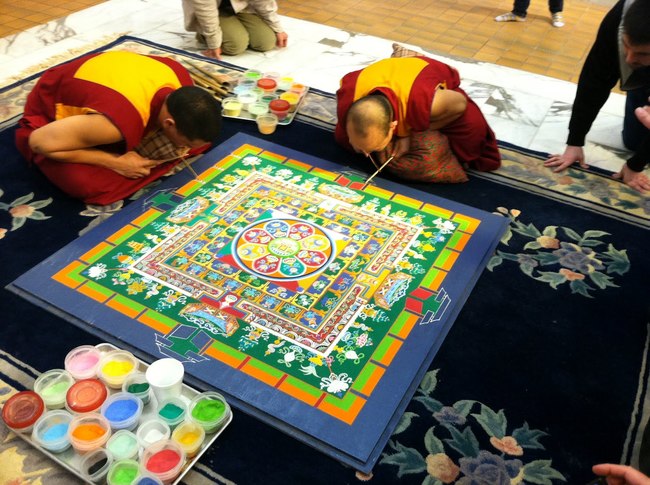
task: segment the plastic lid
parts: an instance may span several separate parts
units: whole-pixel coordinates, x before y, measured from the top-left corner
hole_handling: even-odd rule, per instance
[[[73,384],[68,391],[66,397],[67,404],[70,409],[75,412],[82,413],[90,412],[98,409],[107,398],[108,391],[105,385],[98,379],[84,379]]]
[[[285,111],[289,109],[291,104],[287,101],[283,99],[276,99],[272,101],[271,101],[269,105],[270,109],[277,111]]]
[[[257,81],[257,86],[265,90],[275,89],[278,83],[274,80],[269,78],[263,78]]]
[[[21,391],[16,394],[7,400],[2,411],[2,418],[9,428],[22,429],[33,425],[43,413],[45,405],[43,400],[38,394],[33,391]]]

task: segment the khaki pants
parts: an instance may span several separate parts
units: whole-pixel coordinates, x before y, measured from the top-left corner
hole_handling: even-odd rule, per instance
[[[236,55],[242,53],[249,47],[253,50],[265,52],[274,48],[276,44],[276,34],[260,17],[252,13],[226,14],[220,11],[219,15],[220,25],[223,33],[223,37],[221,49],[223,54],[228,55]]]

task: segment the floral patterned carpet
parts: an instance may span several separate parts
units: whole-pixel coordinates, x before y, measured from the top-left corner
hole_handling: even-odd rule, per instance
[[[640,405],[645,398],[646,377],[649,261],[647,255],[650,201],[605,174],[574,169],[558,175],[542,166],[543,154],[532,153],[503,143],[503,168],[492,174],[471,173],[469,182],[458,185],[413,185],[422,190],[504,216],[511,224],[425,377],[371,475],[363,476],[237,410],[232,424],[186,478],[186,483],[300,483],[450,484],[580,484],[592,480],[591,465],[603,461],[630,463],[638,454],[637,441],[644,419]],[[62,195],[36,172],[26,167],[13,145],[13,127],[36,76],[0,90],[0,283],[4,286],[55,251],[123,207],[128,200],[107,207],[85,206]],[[18,389],[29,388],[38,373],[60,365],[67,350],[79,344],[99,342],[94,337],[4,290],[0,294],[0,310],[4,324],[0,337],[0,405]],[[312,92],[297,121],[276,134],[272,141],[325,159],[350,161],[354,170],[369,171],[369,166],[336,148],[331,131],[335,118],[335,99],[327,93]],[[77,480],[0,425],[0,483],[73,483]],[[132,38],[123,38],[105,47],[179,56],[184,53]],[[224,128],[224,140],[238,131],[254,133],[252,125],[235,121]],[[236,67],[202,61],[205,68],[226,73]]]

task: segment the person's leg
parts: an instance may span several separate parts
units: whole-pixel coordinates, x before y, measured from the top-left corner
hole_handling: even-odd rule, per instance
[[[512,13],[516,15],[517,16],[525,18],[527,14],[527,11],[530,4],[530,0],[515,0],[514,3]]]
[[[41,155],[33,155],[32,160],[42,173],[55,185],[64,192],[74,198],[79,199],[88,204],[107,205],[126,198],[165,174],[179,162],[171,162],[162,164],[153,168],[148,176],[135,179],[129,179],[109,169],[85,164],[62,163],[46,158]]]
[[[564,1],[562,0],[549,0],[549,10],[551,14],[557,13],[563,11],[563,5]]]
[[[624,145],[629,149],[633,151],[637,150],[641,142],[647,135],[648,131],[637,118],[634,112],[635,108],[647,105],[648,95],[647,88],[639,88],[627,92],[622,136]]]
[[[463,168],[451,150],[446,136],[436,130],[427,130],[422,132],[413,132],[410,137],[409,151],[386,166],[385,170],[405,180],[420,182],[449,183],[467,182],[468,178]]]
[[[479,107],[468,97],[468,104],[463,116],[440,130],[448,138],[451,149],[461,163],[466,163],[472,168],[482,171],[490,171],[499,168],[501,164],[501,156],[497,144],[496,138]],[[457,91],[465,93],[458,87]]]
[[[518,21],[522,22],[526,20],[527,10],[530,4],[530,0],[514,0],[513,11],[495,17],[495,21],[499,22],[503,22]]]
[[[549,8],[551,15],[551,22],[553,26],[559,28],[565,25],[562,12],[563,10],[563,0],[549,0]]]
[[[239,19],[239,15],[231,15],[220,12],[219,20],[223,35],[222,44],[221,46],[222,54],[229,55],[238,55],[245,51],[248,47],[250,41],[248,31]]]
[[[271,50],[276,46],[276,33],[258,16],[251,13],[241,13],[236,16],[249,34],[249,46],[252,50],[264,52]]]

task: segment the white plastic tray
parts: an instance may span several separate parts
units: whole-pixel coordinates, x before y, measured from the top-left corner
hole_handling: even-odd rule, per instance
[[[309,87],[306,87],[299,100],[294,111],[288,113],[286,117],[282,120],[278,121],[278,125],[287,125],[291,123],[299,111],[309,91]],[[226,115],[222,108],[222,117],[227,118],[238,119],[251,121],[255,121],[255,118],[247,111],[242,109],[242,110],[239,116],[234,116]],[[277,90],[276,94],[280,95],[286,91],[281,90]],[[229,93],[228,96],[231,97],[236,97],[235,93]]]
[[[82,473],[80,468],[82,456],[75,452],[72,447],[61,453],[51,453],[32,440],[31,433],[15,433],[21,438],[33,446],[59,464],[83,480],[87,481]],[[229,424],[232,420],[232,410],[230,409],[229,416],[222,426],[215,433],[207,434],[197,454],[192,458],[187,460],[173,485],[177,485],[189,470],[212,444]],[[156,399],[152,392],[150,402],[143,409],[142,415],[139,421],[141,423],[156,416]],[[181,399],[188,405],[193,398],[201,392],[185,384],[183,384]],[[96,346],[102,353],[117,349],[117,347],[107,343],[103,343]],[[145,373],[149,365],[138,359],[138,372]],[[109,395],[119,391],[109,389]]]

